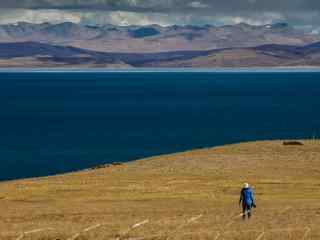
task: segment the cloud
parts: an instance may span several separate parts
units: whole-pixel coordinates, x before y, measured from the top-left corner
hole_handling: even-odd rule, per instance
[[[217,0],[141,0],[1,0],[1,8],[15,8],[44,9],[89,9],[104,10],[129,11],[163,12],[168,10],[176,12],[182,12],[187,10],[191,7],[200,9],[205,7],[212,12],[220,12],[221,13],[239,11],[282,11],[305,10],[320,10],[320,0],[267,0]]]
[[[104,11],[90,10],[82,11],[78,10],[38,9],[8,9],[6,10],[0,10],[0,24],[14,23],[23,21],[26,22],[38,23],[47,22],[55,23],[68,22],[80,23],[86,25],[102,25],[109,24],[126,26],[129,25],[147,25],[156,24],[164,26],[173,25],[203,25],[207,24],[214,25],[223,25],[243,23],[254,25],[262,25],[280,22],[288,22],[292,25],[313,27],[318,29],[318,23],[320,23],[320,16],[315,12],[301,12],[298,14],[285,14],[277,12],[265,12],[259,13],[237,12],[233,14],[221,14],[217,13],[213,14],[198,14],[190,12],[173,14],[169,12],[167,13],[139,12],[117,11]]]
[[[69,22],[80,23],[82,18],[81,14],[79,14],[72,12],[57,10],[35,10],[23,9],[5,10],[1,9],[3,10],[0,10],[0,24],[10,24],[20,22],[40,23],[47,22],[56,23]]]
[[[114,11],[107,11],[101,12],[89,12],[81,14],[81,24],[92,25],[96,24],[101,25],[108,24],[124,26],[133,25],[149,25],[156,24],[164,26],[171,25],[173,19],[169,15],[165,14],[148,14],[136,12]]]
[[[316,27],[320,25],[320,0],[216,0],[1,0],[0,23],[4,23],[21,21],[40,22],[46,21],[51,22],[60,22],[64,21],[79,22],[86,24],[106,24],[108,23],[120,25],[147,25],[151,24],[168,25],[178,24],[181,25],[196,25],[209,24],[216,25],[231,24],[243,22],[256,25],[265,24],[282,21],[288,22],[292,25],[298,26],[311,26]]]
[[[208,6],[208,5],[198,1],[194,1],[190,3],[187,5],[193,8],[207,8]]]
[[[252,13],[254,14],[233,15],[225,16],[221,15],[218,19],[219,19],[219,25],[228,24],[234,25],[232,24],[246,23],[252,25],[265,25],[274,23],[279,22],[287,22],[288,19],[283,15],[279,13],[275,12],[265,12],[260,14]]]

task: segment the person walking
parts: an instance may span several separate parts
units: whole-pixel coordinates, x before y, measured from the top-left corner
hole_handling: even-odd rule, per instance
[[[240,195],[239,206],[242,202],[242,211],[243,209],[242,218],[245,220],[247,214],[249,220],[251,216],[252,207],[254,207],[256,206],[254,202],[253,193],[248,183],[245,183],[241,191]]]

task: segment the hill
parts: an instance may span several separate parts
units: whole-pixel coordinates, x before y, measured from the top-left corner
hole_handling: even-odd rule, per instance
[[[29,68],[39,67],[46,68],[73,68],[122,68],[139,67],[170,68],[193,67],[197,68],[206,67],[266,67],[315,66],[320,66],[320,46],[319,42],[304,46],[279,45],[275,44],[246,48],[228,48],[215,50],[197,51],[183,51],[144,53],[99,52],[68,46],[53,45],[44,43],[32,42],[19,42],[15,43],[0,43],[0,68],[8,68],[12,67]]]
[[[36,42],[54,45],[69,46],[102,52],[141,53],[184,51],[202,51],[210,49],[233,48],[242,48],[251,47],[269,44],[292,45],[296,45],[300,46],[309,44],[320,41],[320,35],[306,30],[297,29],[285,23],[256,26],[243,23],[233,25],[219,26],[213,26],[209,25],[201,26],[169,26],[165,27],[157,25],[141,26],[125,26],[103,25],[91,26],[67,22],[56,24],[47,23],[35,24],[25,22],[21,22],[16,24],[8,24],[0,25],[0,42],[4,43],[25,42]]]
[[[83,49],[67,46],[62,46],[36,42],[17,42],[15,43],[0,43],[0,67],[17,67],[24,68],[43,67],[47,68],[54,67],[75,67],[79,66],[84,67],[130,67],[111,54],[105,53],[101,53]]]
[[[283,145],[283,141],[263,141],[256,142],[244,143],[155,157],[123,164],[101,166],[94,169],[57,176],[0,183],[0,239],[67,239],[71,240],[80,239],[126,239],[240,239],[247,240],[276,239],[320,239],[320,190],[320,141],[302,141],[303,145]],[[253,186],[257,206],[250,221],[242,222],[238,202],[241,185],[247,181]]]

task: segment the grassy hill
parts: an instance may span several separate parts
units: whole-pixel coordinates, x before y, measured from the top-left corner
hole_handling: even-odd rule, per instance
[[[228,67],[286,67],[303,66],[308,67],[320,65],[320,42],[304,46],[282,45],[273,44],[242,48],[230,48],[196,51],[174,51],[146,53],[97,52],[80,48],[67,46],[63,46],[34,42],[26,42],[0,43],[0,68],[30,68],[34,67],[41,68],[130,68],[134,67],[157,68],[189,68],[193,67],[197,68]]]
[[[208,239],[213,240],[224,239],[253,240],[274,239],[320,239],[320,141],[302,141],[304,146],[284,146],[282,141],[268,141],[245,143],[162,156],[136,161],[125,164],[117,164],[64,175],[0,183],[0,240],[39,239],[97,240],[108,239],[128,240],[157,239]],[[250,221],[243,222],[240,215],[241,211],[238,205],[239,192],[243,182],[249,182],[253,187],[257,206]]]

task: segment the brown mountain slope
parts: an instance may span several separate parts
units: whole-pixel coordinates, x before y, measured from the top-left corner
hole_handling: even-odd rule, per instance
[[[285,66],[291,63],[290,59],[284,59],[262,53],[260,53],[253,49],[226,49],[228,50],[217,51],[216,53],[212,53],[206,56],[197,57],[192,59],[182,60],[178,60],[167,62],[152,62],[146,65],[149,67],[247,67],[266,66],[273,67],[281,65]]]
[[[320,41],[320,34],[314,34],[310,31],[295,28],[285,23],[280,23],[268,25],[255,26],[243,23],[233,25],[221,26],[171,26],[165,27],[156,25],[142,26],[115,26],[111,25],[97,26],[89,26],[67,22],[56,24],[45,23],[41,24],[36,24],[22,22],[15,24],[0,25],[0,42],[4,43],[11,42],[37,42],[65,46],[71,46],[79,48],[102,52],[130,52],[141,53],[194,50],[202,50],[240,47],[241,48],[270,44],[304,45]]]
[[[320,239],[320,190],[320,145],[319,141],[303,141],[304,146],[284,146],[281,141],[264,141],[238,144],[156,157],[139,161],[69,174],[44,178],[0,183],[0,239],[96,239],[210,239],[294,239]],[[240,188],[245,180],[252,184],[258,208],[254,210],[252,220],[245,222],[241,222],[238,201]]]
[[[151,61],[146,63],[145,66],[150,67],[192,67],[196,68],[203,67],[262,67],[309,66],[319,66],[320,62],[320,56],[319,52],[320,48],[313,49],[314,52],[310,52],[308,46],[303,47],[299,47],[280,45],[264,45],[252,48],[240,48],[216,50],[210,51],[207,55],[186,59],[177,59],[169,61]]]
[[[108,53],[91,51],[79,48],[70,47],[32,42],[24,42],[22,43],[0,43],[0,68],[17,67],[23,67],[27,68],[38,67],[43,67],[48,68],[52,67],[77,68],[119,68],[142,67],[170,67],[174,68],[185,67],[193,67],[197,68],[204,67],[258,67],[303,66],[320,66],[320,43],[303,46],[279,45],[264,45],[256,47],[246,48],[234,48],[203,51],[187,51],[152,53],[145,54],[141,53],[137,54],[112,52]]]

